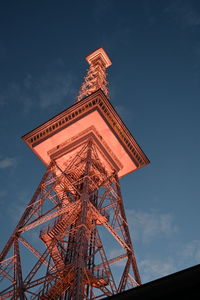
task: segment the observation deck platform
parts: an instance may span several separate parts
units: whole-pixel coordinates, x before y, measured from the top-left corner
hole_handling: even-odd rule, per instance
[[[33,130],[22,137],[24,141],[31,149],[42,161],[46,165],[50,164],[51,159],[57,160],[60,167],[64,169],[64,165],[68,158],[77,152],[80,146],[89,136],[94,138],[101,159],[108,170],[117,171],[119,178],[142,167],[150,162],[121,119],[118,114],[102,91],[101,88],[70,107]]]

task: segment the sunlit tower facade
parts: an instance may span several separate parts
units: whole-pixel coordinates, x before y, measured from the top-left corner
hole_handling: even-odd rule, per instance
[[[25,142],[47,167],[44,175],[30,202],[27,206],[19,222],[2,251],[0,257],[0,299],[74,299],[74,300],[103,298],[142,284],[140,278],[133,246],[131,240],[121,194],[119,178],[148,164],[148,159],[131,134],[110,102],[106,74],[106,70],[112,63],[104,49],[100,48],[86,57],[89,67],[77,97],[75,104],[22,137]]]

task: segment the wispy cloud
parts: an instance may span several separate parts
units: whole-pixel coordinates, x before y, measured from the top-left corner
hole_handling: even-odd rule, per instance
[[[200,263],[200,240],[194,240],[184,246],[183,248],[182,255],[182,259],[183,259],[185,263],[193,264],[198,263]]]
[[[22,214],[25,209],[26,205],[29,203],[30,199],[30,192],[26,190],[20,190],[20,192],[19,192],[15,195],[16,201],[13,201],[9,207],[8,210],[8,212],[11,223],[16,224],[16,222],[18,222]]]
[[[114,247],[116,248],[111,248],[107,254],[107,256],[110,260],[111,259],[115,257],[117,257],[123,254],[125,254],[125,250],[120,247],[121,248],[118,248]],[[124,267],[126,258],[121,260],[120,260],[114,263],[116,264],[113,264],[117,267]]]
[[[1,41],[0,42],[0,61],[4,60],[6,57],[6,51],[7,53],[6,48],[5,44]]]
[[[32,108],[39,107],[45,109],[48,107],[59,104],[66,99],[68,95],[72,96],[74,92],[73,83],[73,78],[70,72],[65,69],[62,61],[58,60],[45,70],[36,78],[30,73],[26,74],[22,80],[18,82],[10,82],[5,89],[0,89],[0,105],[4,106],[14,102],[20,104],[20,107],[23,114],[28,114]]]
[[[129,225],[131,229],[130,231],[133,232],[134,236],[135,237],[139,239],[143,242],[148,242],[155,238],[160,237],[164,237],[162,236],[168,237],[172,234],[173,234],[177,233],[178,229],[177,225],[175,224],[173,214],[169,213],[163,213],[156,211],[147,212],[145,211],[127,210],[127,216]]]
[[[16,165],[17,163],[16,159],[7,157],[3,158],[1,158],[0,161],[0,169],[5,169],[10,168]]]
[[[174,261],[171,259],[162,260],[160,259],[144,259],[139,262],[139,267],[141,271],[142,280],[143,282],[147,282],[167,275],[175,272],[176,271],[176,267],[174,265]]]
[[[43,76],[41,77],[39,82],[37,83],[35,88],[37,96],[38,96],[39,102],[40,107],[44,108],[57,104],[61,103],[66,97],[69,93],[72,88],[72,76],[68,73],[65,74],[57,72],[58,73],[52,73],[48,72]]]
[[[115,107],[116,110],[120,116],[124,121],[128,121],[132,119],[133,118],[133,114],[131,110],[130,112],[130,109],[127,109],[129,108],[122,105],[118,105],[116,106]]]
[[[0,217],[2,215],[4,204],[5,206],[5,202],[3,201],[5,201],[5,197],[8,195],[7,191],[3,190],[1,190],[0,193]]]
[[[113,4],[111,0],[110,1],[104,0],[98,1],[100,0],[95,0],[93,3],[93,14],[95,22],[100,23],[102,23],[103,22],[105,17],[112,11]]]
[[[100,43],[99,46],[105,46],[108,53],[108,55],[110,51],[116,52],[116,48],[128,46],[132,38],[132,29],[128,20],[123,14],[121,15],[117,13],[117,6],[114,0],[104,0],[100,1],[98,0],[93,1],[93,18],[95,23],[105,26],[108,22],[108,30],[101,33],[97,38],[97,43]],[[110,20],[114,20],[113,27],[110,22]]]
[[[138,262],[139,267],[142,277],[143,282],[147,282],[167,275],[190,267],[193,265],[199,264],[200,260],[200,240],[192,240],[186,243],[178,243],[176,249],[172,252],[173,254],[166,256],[167,255],[159,256],[162,254],[154,253],[148,253],[143,259]],[[151,257],[148,256],[151,255]]]
[[[30,106],[31,107],[33,102],[31,93],[30,93],[24,85],[24,83],[16,82],[10,82],[5,88],[0,90],[0,102],[1,106],[7,106],[12,103],[12,104],[16,102],[16,103],[20,104],[20,108],[22,108],[22,112],[25,113],[30,110]]]
[[[0,193],[0,199],[3,198],[8,194],[7,191],[3,190],[1,190]]]
[[[190,28],[192,29],[198,27],[200,24],[200,13],[191,1],[187,1],[178,0],[174,1],[171,1],[167,2],[166,7],[165,5],[164,11],[167,15],[168,14],[171,19],[172,20],[178,24],[184,29],[185,28]]]

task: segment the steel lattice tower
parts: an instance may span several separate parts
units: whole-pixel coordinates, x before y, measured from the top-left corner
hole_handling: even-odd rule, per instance
[[[22,137],[22,138],[47,167],[46,171],[33,197],[27,206],[18,224],[9,239],[0,255],[0,299],[95,299],[122,292],[126,289],[140,285],[141,281],[131,240],[121,194],[119,178],[148,164],[149,161],[114,109],[109,100],[106,73],[106,68],[110,66],[111,62],[105,51],[101,48],[86,57],[89,64],[89,68],[77,98],[75,104]]]

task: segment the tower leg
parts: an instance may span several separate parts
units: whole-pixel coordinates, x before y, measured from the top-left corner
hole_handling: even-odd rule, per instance
[[[115,170],[107,172],[95,142],[92,138],[87,140],[65,165],[65,169],[61,169],[58,162],[52,161],[47,170],[41,182],[12,235],[3,250],[0,257],[0,278],[2,285],[0,292],[2,299],[20,299],[43,300],[47,299],[70,300],[94,299],[109,296],[140,284],[140,279],[133,247],[131,241],[121,194],[119,181]],[[118,262],[123,260],[124,264],[119,267]],[[24,254],[28,259],[22,259]],[[120,250],[119,255],[114,252]]]
[[[14,255],[15,259],[14,268],[14,278],[15,282],[14,287],[14,295],[13,299],[18,299],[22,300],[26,299],[24,294],[23,285],[23,279],[22,275],[21,262],[19,248],[18,240],[19,239],[15,238],[14,243]]]
[[[119,205],[121,213],[123,220],[123,225],[126,236],[126,241],[129,246],[131,250],[132,251],[128,253],[128,257],[129,263],[126,267],[125,269],[128,268],[128,265],[132,264],[132,267],[135,277],[136,282],[140,285],[141,284],[141,280],[139,272],[137,265],[136,259],[133,248],[131,240],[130,232],[129,231],[128,224],[127,220],[123,203],[119,180],[117,175],[115,175],[116,184],[119,201]],[[124,289],[122,288],[119,290],[121,291]],[[126,275],[123,276],[126,277]]]
[[[75,265],[74,282],[73,293],[74,299],[80,300],[84,298],[84,285],[85,278],[84,280],[85,275],[86,261],[88,245],[88,231],[90,230],[87,226],[87,218],[89,198],[90,198],[89,193],[89,180],[91,161],[91,153],[92,141],[89,141],[87,150],[86,163],[83,178],[82,190],[80,198],[81,204],[81,210],[79,218],[78,225],[79,229],[77,230],[76,237],[76,242],[77,246],[76,248]]]

